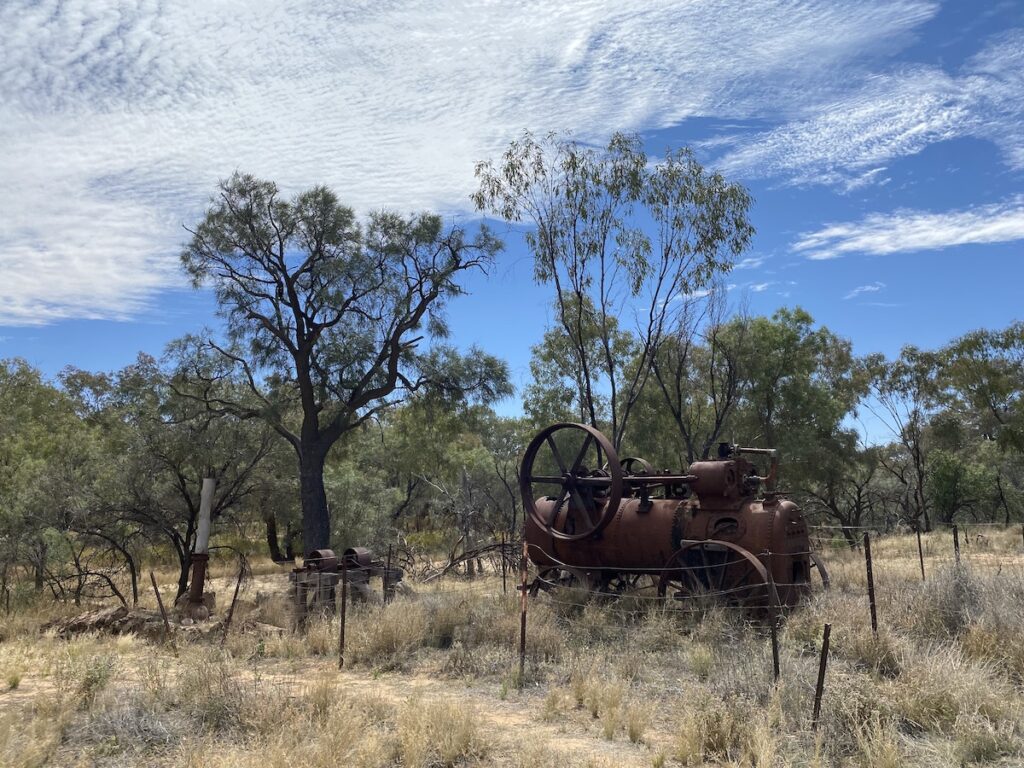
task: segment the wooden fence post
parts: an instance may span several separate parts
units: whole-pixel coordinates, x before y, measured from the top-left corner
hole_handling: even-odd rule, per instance
[[[870,534],[866,530],[863,537],[866,566],[867,583],[869,602],[872,631],[876,636],[878,631],[876,608],[876,604],[873,575],[872,558],[870,546]]]
[[[954,524],[952,527],[955,561],[956,565],[960,566],[960,545],[958,531],[958,526]]]
[[[170,637],[170,628],[168,619],[157,583],[153,571],[150,571],[151,582],[155,593],[158,606],[163,621],[164,629],[164,643],[169,641],[176,657],[177,655],[177,649]]]
[[[237,578],[232,600],[224,624],[221,646],[223,647],[226,643],[238,597],[245,570],[245,560],[239,562],[239,573]]]

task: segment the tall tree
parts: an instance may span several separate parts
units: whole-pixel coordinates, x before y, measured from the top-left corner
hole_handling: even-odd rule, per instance
[[[912,346],[905,346],[897,360],[889,362],[877,357],[873,358],[872,394],[877,405],[873,410],[895,438],[901,450],[882,454],[882,465],[902,489],[900,500],[906,522],[923,526],[923,530],[931,530],[932,524],[930,513],[931,502],[927,489],[928,455],[927,427],[937,408],[939,392],[936,375],[940,361],[935,353],[921,350]]]
[[[498,163],[482,162],[475,168],[480,185],[474,199],[476,206],[510,221],[526,221],[534,227],[525,236],[533,255],[536,281],[554,286],[556,326],[568,342],[583,390],[583,403],[588,422],[597,427],[600,417],[598,401],[602,390],[607,392],[609,430],[616,448],[620,447],[632,413],[650,376],[653,360],[682,307],[681,296],[700,290],[715,275],[731,268],[732,260],[746,248],[754,231],[747,217],[751,199],[745,188],[703,168],[687,148],[670,153],[653,165],[637,137],[615,134],[605,148],[595,149],[573,140],[550,135],[539,140],[529,133],[511,144]],[[628,331],[636,354],[624,358],[619,351],[622,333]]]
[[[226,342],[204,339],[198,344],[227,371],[238,372],[249,386],[249,402],[232,398],[218,390],[219,373],[210,374],[200,365],[193,372],[193,396],[202,398],[214,412],[264,420],[293,447],[298,460],[304,552],[329,545],[330,523],[323,477],[327,452],[342,436],[409,395],[431,384],[453,393],[476,393],[486,399],[509,391],[504,364],[476,350],[465,360],[449,347],[419,348],[426,337],[446,337],[443,309],[447,301],[462,292],[458,280],[467,271],[485,267],[501,245],[485,228],[470,237],[462,228],[445,229],[439,216],[425,213],[408,217],[386,212],[373,213],[363,226],[327,187],[317,186],[285,200],[274,183],[237,173],[221,185],[181,257],[196,286],[211,285],[227,327]]]
[[[653,361],[653,371],[662,397],[660,402],[668,409],[683,444],[686,463],[708,458],[712,447],[720,440],[741,395],[744,383],[739,366],[741,351],[744,347],[747,319],[741,315],[730,322],[725,322],[726,308],[723,291],[716,288],[706,297],[687,301],[686,311],[679,318],[676,327]]]
[[[824,453],[843,454],[842,446],[853,447],[857,439],[844,424],[868,388],[863,364],[852,355],[852,344],[824,327],[815,327],[813,319],[806,311],[796,308],[778,310],[770,317],[757,317],[741,324],[743,345],[738,354],[742,394],[732,426],[740,438],[779,449],[782,457],[780,476],[783,486],[790,490],[805,488],[820,478],[821,457]]]
[[[1001,447],[1024,455],[1024,322],[1015,322],[1005,329],[974,331],[955,340],[942,350],[943,372],[955,407],[972,411],[984,434],[997,441]]]

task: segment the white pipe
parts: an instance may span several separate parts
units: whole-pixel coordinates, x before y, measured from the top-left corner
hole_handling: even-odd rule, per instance
[[[208,554],[213,498],[217,482],[211,478],[204,478],[202,484],[196,541],[194,554]]]

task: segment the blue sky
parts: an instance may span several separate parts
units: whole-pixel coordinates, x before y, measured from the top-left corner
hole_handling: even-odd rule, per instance
[[[326,182],[356,208],[440,209],[454,221],[472,221],[473,161],[494,157],[522,130],[570,130],[583,140],[600,141],[616,130],[638,131],[652,155],[689,143],[704,161],[751,188],[757,234],[745,262],[726,279],[755,314],[797,304],[855,344],[856,351],[895,354],[904,343],[933,347],[975,327],[1000,327],[1021,316],[1024,271],[1024,1],[939,3],[914,0],[763,2],[755,13],[742,0],[699,3],[641,2],[434,4],[418,1],[339,4],[319,0],[138,3],[7,1],[0,9],[0,280],[0,356],[22,356],[52,374],[67,364],[109,370],[214,321],[209,296],[189,290],[176,265],[185,225],[196,220],[217,180],[239,169],[277,180],[287,191]],[[550,290],[533,285],[529,257],[512,229],[507,250],[487,277],[477,276],[449,311],[456,343],[477,344],[509,360],[518,385],[528,377],[529,354],[548,322]]]

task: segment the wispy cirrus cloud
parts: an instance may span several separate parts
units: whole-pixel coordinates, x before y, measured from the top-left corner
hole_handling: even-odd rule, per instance
[[[747,269],[755,269],[761,267],[768,257],[762,256],[753,256],[744,258],[738,262],[732,268],[738,270]]]
[[[872,293],[876,293],[882,290],[886,287],[886,284],[882,282],[877,281],[873,283],[859,286],[853,289],[842,298],[845,300],[853,299],[863,294]]]
[[[831,259],[854,253],[879,255],[940,249],[958,245],[1008,242],[1024,239],[1024,196],[1017,196],[1008,201],[962,210],[937,213],[907,210],[884,214],[872,214],[857,222],[828,225],[817,231],[803,234],[790,247],[813,261]]]
[[[848,90],[808,107],[807,114],[770,130],[735,139],[718,163],[724,170],[750,177],[778,178],[793,184],[826,184],[849,191],[862,186],[887,182],[886,168],[894,160],[916,154],[932,143],[969,136],[991,141],[999,147],[1007,164],[1014,169],[1024,169],[1024,139],[1019,128],[1024,118],[1024,30],[1011,30],[991,41],[957,73],[951,74],[932,66],[904,67],[888,73],[865,75]]]
[[[358,209],[383,206],[466,211],[474,161],[495,155],[523,129],[571,129],[584,139],[603,137],[613,130],[658,129],[701,115],[743,117],[797,113],[809,94],[828,89],[847,65],[888,49],[937,12],[928,0],[870,0],[856,6],[834,0],[812,0],[799,4],[770,0],[751,13],[746,2],[695,3],[597,0],[587,3],[428,3],[423,0],[340,4],[323,0],[287,0],[258,9],[241,2],[122,3],[111,0],[67,0],[62,3],[9,0],[0,6],[0,177],[0,207],[0,324],[31,324],[69,317],[126,317],[180,279],[175,270],[181,223],[194,220],[217,181],[237,168],[276,180],[287,190],[325,182]]]

